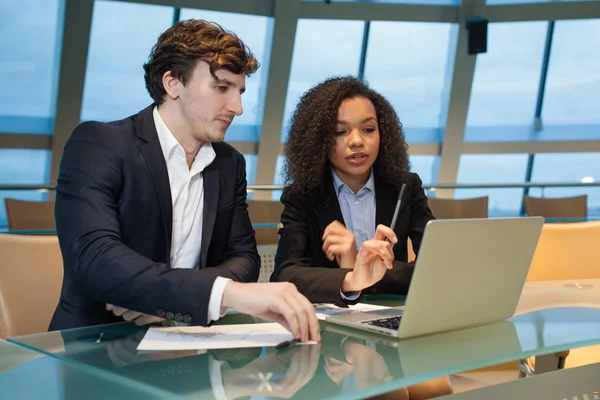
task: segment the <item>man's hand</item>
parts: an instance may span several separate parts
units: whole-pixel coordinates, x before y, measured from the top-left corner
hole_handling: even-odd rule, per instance
[[[295,346],[283,352],[275,352],[259,358],[239,369],[230,369],[223,374],[223,385],[228,399],[236,399],[240,397],[262,396],[282,398],[291,398],[313,378],[319,364],[321,343],[316,345]]]
[[[326,227],[322,238],[323,242],[323,246],[322,248],[328,259],[332,261],[335,257],[341,268],[353,269],[356,258],[356,254],[355,239],[353,233],[346,228],[343,224],[338,221],[334,221]]]
[[[320,341],[320,329],[314,306],[296,289],[295,285],[287,282],[277,283],[243,283],[228,281],[225,287],[221,305],[226,308],[232,308],[242,313],[257,317],[262,319],[279,323],[291,332],[293,336],[304,342],[311,340]]]
[[[382,240],[374,240],[364,241],[359,250],[353,270],[347,274],[342,282],[341,292],[360,291],[376,283],[383,278],[387,270],[392,268],[392,263],[394,258],[390,242]]]
[[[149,314],[145,314],[109,304],[106,304],[106,311],[112,311],[114,315],[122,317],[126,321],[134,322],[136,325],[140,326],[147,325],[152,323],[159,322],[164,320],[164,318],[160,318]]]
[[[393,378],[390,374],[386,363],[384,359],[378,352],[363,344],[349,340],[344,343],[343,349],[347,361],[354,366],[354,370],[357,382],[357,385],[359,389],[391,381]]]

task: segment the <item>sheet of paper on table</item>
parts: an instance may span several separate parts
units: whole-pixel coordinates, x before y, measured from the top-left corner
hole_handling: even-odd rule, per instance
[[[264,347],[275,346],[282,342],[293,339],[293,335],[278,323],[258,323],[252,324],[215,325],[210,327],[190,326],[162,327],[150,327],[136,350],[152,350],[156,351],[177,350],[205,350],[235,348]]]

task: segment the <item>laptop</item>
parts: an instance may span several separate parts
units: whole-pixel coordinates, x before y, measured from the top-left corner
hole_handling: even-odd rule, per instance
[[[458,219],[432,220],[427,223],[412,279],[404,306],[380,310],[355,312],[327,317],[327,322],[378,333],[399,338],[408,338],[478,326],[508,319],[514,315],[544,222],[542,217],[519,217],[513,218]]]

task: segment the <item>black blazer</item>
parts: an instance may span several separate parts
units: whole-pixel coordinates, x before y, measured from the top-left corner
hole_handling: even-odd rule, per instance
[[[128,118],[110,123],[88,122],[78,125],[66,145],[61,162],[57,186],[55,212],[58,236],[64,263],[64,277],[60,299],[49,330],[66,329],[123,320],[104,310],[106,303],[149,314],[165,316],[199,325],[206,325],[209,299],[214,280],[220,276],[243,282],[257,281],[261,264],[247,210],[245,161],[242,155],[227,143],[213,143],[216,159],[203,172],[204,197],[202,239],[199,270],[170,269],[170,254],[172,237],[172,203],[168,173],[152,115],[153,105]]]
[[[312,302],[326,302],[344,306],[348,303],[340,296],[341,283],[349,270],[340,268],[336,261],[329,261],[322,249],[323,242],[321,238],[326,227],[335,220],[344,223],[342,212],[334,188],[332,176],[328,172],[325,184],[326,189],[322,194],[309,197],[292,196],[288,189],[284,190],[281,198],[284,208],[281,219],[283,226],[280,230],[280,239],[275,261],[275,269],[270,281],[288,281],[294,283],[300,291]],[[411,239],[414,251],[418,253],[426,223],[434,218],[429,208],[420,178],[414,173],[405,172],[402,177],[407,186],[395,231],[399,241],[394,247],[395,260],[392,270],[387,271],[383,279],[371,287],[362,291],[363,294],[376,293],[407,294],[414,267],[414,262],[408,263],[407,237]],[[376,225],[383,224],[389,226],[392,219],[399,191],[376,174],[375,179],[376,213]]]

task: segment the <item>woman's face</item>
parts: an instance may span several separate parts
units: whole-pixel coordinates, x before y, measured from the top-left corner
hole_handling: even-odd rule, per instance
[[[369,177],[371,168],[378,156],[380,141],[379,129],[375,107],[371,101],[364,97],[354,97],[343,101],[339,107],[335,137],[335,146],[328,154],[328,158],[337,174],[344,183],[355,182],[366,182]]]

